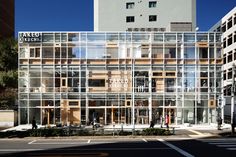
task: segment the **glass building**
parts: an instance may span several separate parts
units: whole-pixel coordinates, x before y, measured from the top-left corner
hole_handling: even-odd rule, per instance
[[[173,33],[117,32],[19,32],[19,124],[25,124],[30,123],[34,116],[38,124],[52,124],[61,123],[62,125],[75,124],[88,124],[94,120],[104,125],[111,124],[149,124],[152,119],[158,124],[161,116],[169,115],[171,124],[182,124],[186,123],[195,124],[203,124],[216,122],[218,100],[222,97],[222,63],[221,33],[207,33],[202,32],[184,33]]]

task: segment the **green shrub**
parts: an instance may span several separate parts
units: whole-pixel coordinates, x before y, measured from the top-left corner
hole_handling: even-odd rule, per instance
[[[121,131],[120,130],[119,135],[124,136],[132,135],[132,132],[126,131]]]
[[[64,136],[65,133],[64,133],[62,129],[52,128],[45,128],[43,129],[32,129],[28,130],[28,132],[29,136],[34,137],[42,137],[57,136]]]
[[[145,129],[142,131],[142,135],[170,135],[170,131],[168,130],[163,129],[159,128],[146,128],[148,129]]]

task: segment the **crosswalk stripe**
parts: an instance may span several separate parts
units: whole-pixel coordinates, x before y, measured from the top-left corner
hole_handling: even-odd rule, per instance
[[[236,144],[232,145],[216,145],[219,147],[236,147]]]
[[[222,139],[199,139],[200,141],[207,142],[225,142],[225,141],[229,142],[229,139],[224,139],[226,138]],[[236,139],[230,139],[231,142],[236,142]]]
[[[236,144],[232,142],[225,143],[221,142],[217,143],[213,142],[214,143],[210,143],[208,144],[217,145],[225,145]]]
[[[228,150],[236,150],[236,148],[225,148]]]
[[[202,142],[217,146],[218,147],[219,147],[223,148],[227,150],[234,151],[236,150],[236,140],[234,139],[201,139],[198,141],[202,141]]]

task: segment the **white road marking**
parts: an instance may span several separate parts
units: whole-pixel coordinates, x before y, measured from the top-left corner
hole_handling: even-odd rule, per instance
[[[211,137],[215,135],[209,134],[203,134],[201,135],[189,135],[190,137],[195,139],[198,138],[207,137]]]
[[[189,131],[198,135],[204,135],[204,134],[198,131],[190,129],[186,129]]]
[[[91,139],[90,141],[89,139],[87,143],[90,143]]]
[[[39,151],[44,149],[0,149],[0,152],[18,152],[31,151]]]
[[[32,144],[38,140],[34,140],[30,142],[27,144]]]
[[[85,149],[87,148],[83,148],[79,149],[81,148],[70,149],[66,149],[68,152],[68,150],[70,151],[75,150],[88,151],[86,150],[93,151],[100,150],[98,151],[107,150],[157,150],[168,149],[172,149],[167,147],[152,148],[148,147],[150,148],[144,148],[140,147],[142,148],[91,148]],[[47,150],[45,149],[0,149],[0,152],[15,152],[13,151],[17,152],[30,151],[34,151]],[[58,150],[64,150],[64,148],[59,149],[61,148],[57,149]]]
[[[220,142],[214,143],[216,142],[212,142],[208,144],[217,145],[233,145],[231,144],[235,145],[236,145],[236,144],[232,142],[224,143]]]
[[[223,144],[219,145],[216,146],[220,147],[236,147],[236,144],[231,145],[233,144],[225,145],[221,145]]]
[[[148,141],[147,140],[143,138],[142,140],[147,143]]]
[[[224,138],[220,139],[202,139],[198,140],[209,144],[214,145],[218,147],[220,147],[231,151],[235,151],[236,149],[236,140],[235,138],[233,139]]]
[[[159,141],[171,148],[175,150],[181,154],[187,157],[194,157],[194,156],[183,150],[168,142],[162,139],[156,139]]]
[[[199,139],[200,141],[207,142],[222,142],[220,141],[225,142],[225,141],[230,142],[228,141],[236,142],[236,137],[235,139],[231,138],[232,139],[226,138],[223,138],[219,139]]]
[[[59,143],[51,142],[47,142],[43,143],[37,142],[38,143],[33,143],[31,144],[38,145],[73,145],[80,144],[84,144],[86,143],[78,142],[71,142],[69,143],[70,142],[65,143],[67,142],[62,143],[64,142]]]

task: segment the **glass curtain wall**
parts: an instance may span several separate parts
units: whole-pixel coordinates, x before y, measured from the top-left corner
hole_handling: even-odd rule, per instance
[[[89,125],[95,121],[104,125],[113,124],[149,124],[153,119],[156,124],[160,124],[162,116],[169,115],[171,124],[182,124],[186,123],[197,124],[212,123],[216,122],[216,114],[217,101],[221,96],[221,75],[222,56],[217,45],[221,44],[218,39],[221,34],[213,33],[143,33],[119,32],[115,33],[73,32],[50,32],[41,33],[42,42],[19,42],[19,123],[24,124],[31,123],[34,116],[38,124],[44,125],[49,124],[75,125],[84,124]]]

